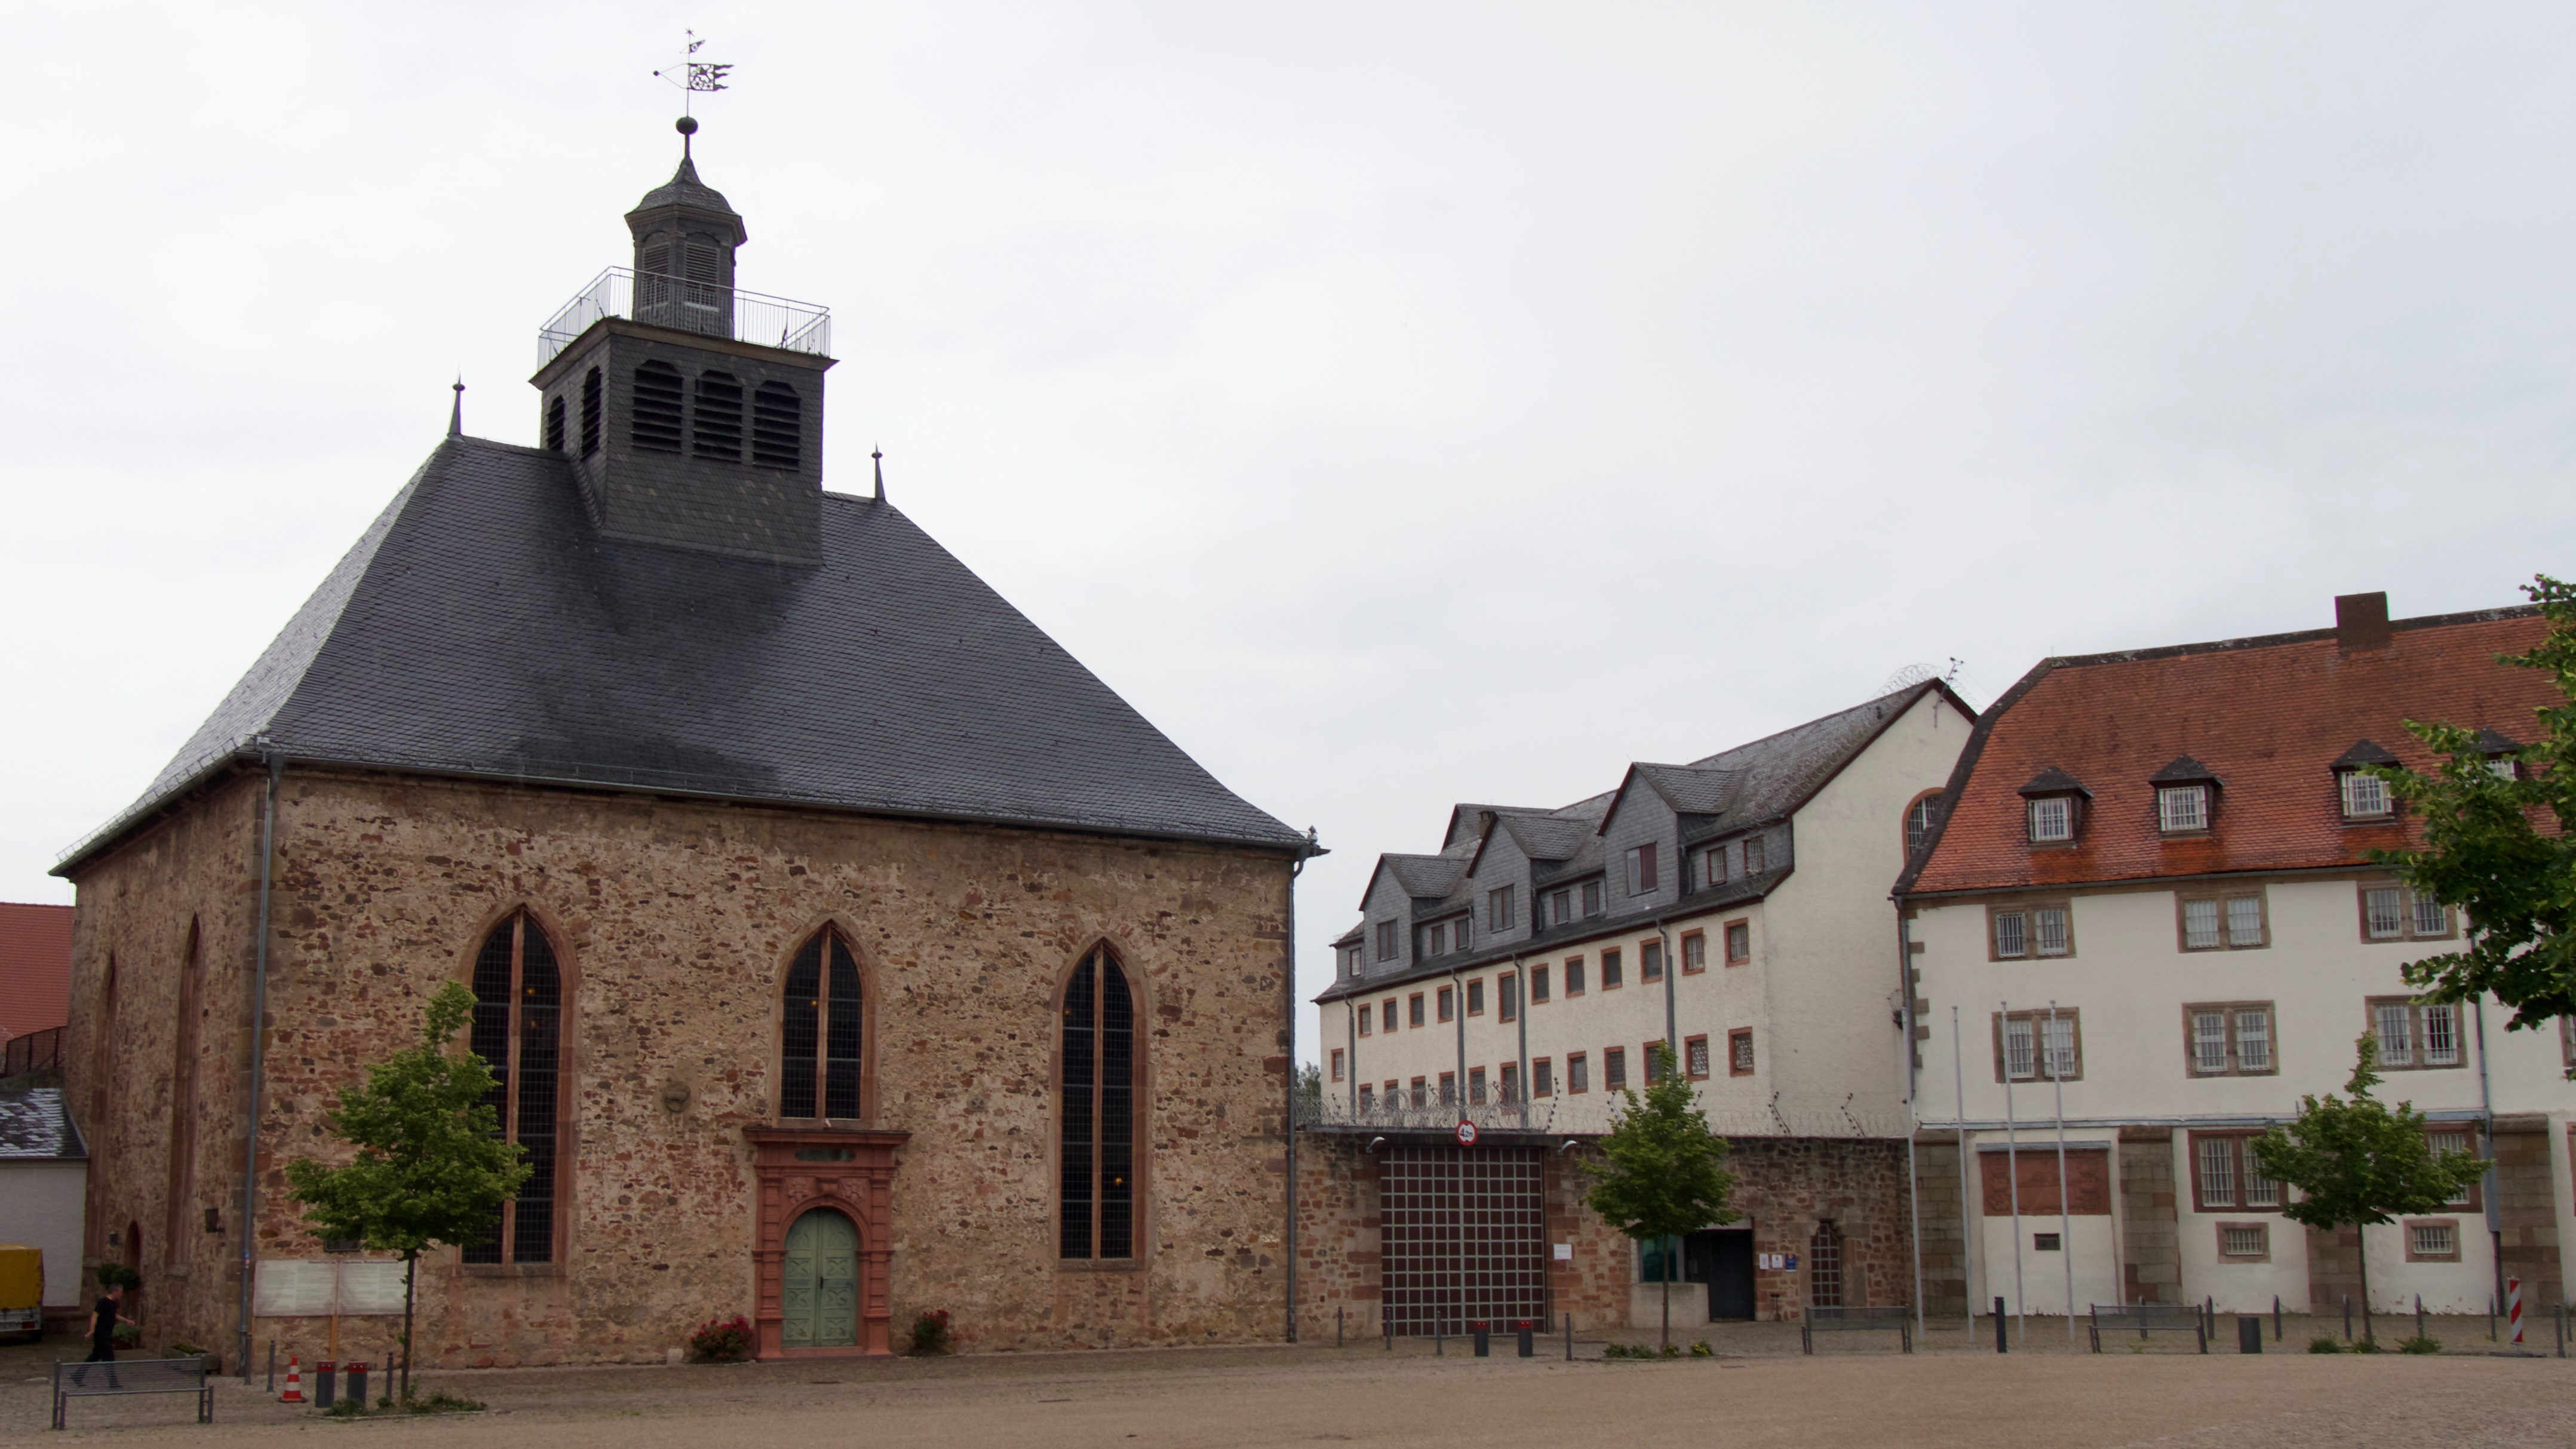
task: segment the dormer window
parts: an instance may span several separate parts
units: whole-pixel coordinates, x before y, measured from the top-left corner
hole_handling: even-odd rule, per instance
[[[2150,777],[2150,783],[2155,786],[2158,822],[2161,833],[2167,836],[2202,834],[2212,829],[2216,788],[2221,783],[2209,768],[2188,755],[2180,756]]]
[[[2029,838],[2035,843],[2056,843],[2070,840],[2073,835],[2074,802],[2072,797],[2059,796],[2032,800],[2029,804]]]
[[[2511,780],[2519,778],[2518,755],[2522,746],[2493,728],[2481,730],[2478,741],[2479,748],[2485,754],[2489,771],[2500,779]]]
[[[2209,826],[2208,789],[2205,785],[2159,787],[2157,795],[2160,830],[2167,835],[2205,831]]]
[[[1376,927],[1376,958],[1380,961],[1392,961],[1398,958],[1400,945],[1399,926],[1395,920],[1379,922]]]
[[[2026,801],[2026,836],[2033,845],[2056,845],[2072,843],[2081,827],[2084,806],[2091,793],[2078,781],[2056,766],[2047,767],[2017,791]]]
[[[2386,821],[2395,814],[2393,795],[2385,781],[2366,772],[2367,767],[2394,765],[2400,762],[2394,754],[2367,738],[2358,741],[2332,764],[2337,783],[2341,818],[2348,822]]]
[[[1625,854],[1627,889],[1629,896],[1652,894],[1658,889],[1658,852],[1656,844],[1650,842],[1630,849]]]

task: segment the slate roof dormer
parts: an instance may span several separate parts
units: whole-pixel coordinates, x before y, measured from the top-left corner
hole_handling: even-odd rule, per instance
[[[2209,766],[2186,754],[2179,756],[2148,777],[2150,784],[2159,786],[2201,784],[2217,787],[2225,784]]]
[[[2092,792],[2071,775],[2055,765],[2048,765],[2016,792],[2024,798],[2036,798],[2064,795],[2078,796],[2088,800],[2092,798]]]
[[[2330,765],[2330,770],[2337,773],[2369,766],[2393,766],[2400,763],[2399,757],[2370,739],[2364,738],[2357,741]]]

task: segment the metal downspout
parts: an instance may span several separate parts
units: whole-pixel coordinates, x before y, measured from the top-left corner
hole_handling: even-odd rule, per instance
[[[1295,1021],[1297,1007],[1295,885],[1307,860],[1315,853],[1315,831],[1310,827],[1306,841],[1293,859],[1285,907],[1283,963],[1283,1051],[1285,1086],[1284,1153],[1286,1220],[1285,1228],[1286,1342],[1297,1343],[1297,1117],[1299,1073],[1294,1059]]]
[[[268,772],[263,800],[256,914],[254,987],[251,1018],[250,1071],[245,1130],[243,1202],[241,1212],[241,1249],[237,1331],[237,1355],[245,1386],[251,1375],[251,1325],[255,1270],[255,1229],[258,1139],[264,1080],[264,1045],[274,849],[274,820],[279,779],[285,762],[283,756],[264,754]]]
[[[1450,969],[1452,1018],[1455,1025],[1457,1063],[1453,1080],[1453,1104],[1464,1116],[1464,1109],[1468,1105],[1464,1031],[1466,1013],[1463,998],[1463,983],[1455,966]]]

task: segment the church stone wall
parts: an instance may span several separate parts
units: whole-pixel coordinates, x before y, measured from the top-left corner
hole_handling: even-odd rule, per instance
[[[1285,1310],[1282,961],[1289,871],[1282,856],[1222,848],[289,769],[282,786],[258,1230],[261,1257],[315,1258],[323,1251],[285,1197],[284,1163],[335,1152],[322,1116],[367,1064],[414,1040],[426,996],[468,972],[483,935],[513,909],[529,908],[554,937],[566,980],[563,1254],[557,1267],[468,1267],[439,1250],[421,1267],[420,1360],[449,1365],[658,1360],[706,1319],[753,1311],[755,1225],[749,1127],[771,1118],[781,977],[798,945],[829,921],[857,943],[872,1000],[876,1128],[909,1132],[893,1183],[892,1300],[898,1334],[924,1309],[948,1309],[964,1350],[1277,1339]],[[1057,986],[1072,962],[1106,939],[1136,984],[1147,1077],[1139,1262],[1125,1270],[1060,1265],[1053,1237],[1053,1080]],[[230,805],[226,855],[211,805],[164,836],[206,836],[204,880],[170,874],[155,846],[122,849],[81,873],[84,974],[106,935],[184,932],[183,897],[202,896],[224,910],[245,961],[250,933],[240,819],[256,824],[255,789]],[[93,1223],[153,1214],[163,1164],[149,1084],[168,1060],[161,1036],[121,1033],[88,1061],[113,1090],[98,1128]],[[168,1307],[170,1333],[230,1348],[234,1318],[230,1285]],[[323,1324],[263,1319],[256,1335],[316,1356]],[[246,1034],[232,1033],[202,1069],[209,1086],[246,1073]]]
[[[76,911],[65,1073],[66,1099],[90,1153],[82,1234],[82,1301],[95,1291],[94,1269],[102,1262],[128,1263],[142,1273],[145,1287],[131,1299],[151,1346],[182,1340],[232,1353],[239,1272],[243,1094],[250,1034],[261,778],[244,775],[201,797],[123,846],[109,867],[83,877]],[[197,995],[199,1056],[194,1104],[176,1102],[180,999],[193,924],[202,975]],[[193,1160],[174,1163],[183,1115],[195,1121]]]

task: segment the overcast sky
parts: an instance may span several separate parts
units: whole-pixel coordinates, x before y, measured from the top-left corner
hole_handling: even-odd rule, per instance
[[[673,167],[678,96],[651,78],[694,24],[737,84],[702,103],[701,171],[748,219],[740,284],[834,308],[828,486],[859,492],[880,442],[894,500],[1239,793],[1330,845],[1299,893],[1303,983],[1318,989],[1377,852],[1431,849],[1455,800],[1556,805],[1612,786],[1628,761],[1689,759],[1862,699],[1905,664],[1959,657],[1980,703],[2043,656],[2323,626],[2335,593],[2386,589],[2399,616],[2508,604],[2534,571],[2576,572],[2573,31],[2566,6],[1281,4],[524,4],[12,7],[12,153],[21,199],[0,251],[15,286],[0,369],[0,621],[8,655],[0,899],[70,901],[52,862],[140,791],[439,438],[460,369],[470,433],[533,443],[535,326],[629,245],[619,216]]]

